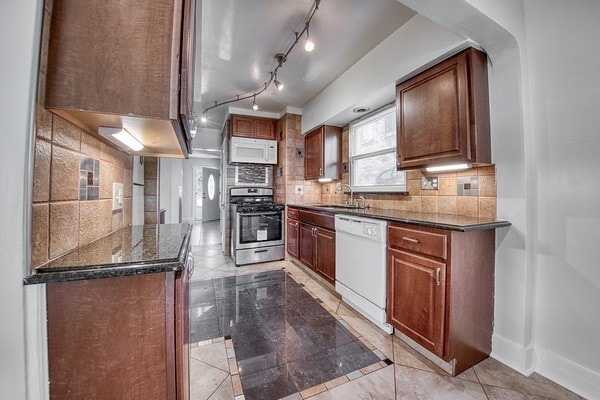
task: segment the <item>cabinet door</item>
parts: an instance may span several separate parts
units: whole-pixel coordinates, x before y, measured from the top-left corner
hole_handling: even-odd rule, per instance
[[[316,228],[315,253],[315,269],[325,278],[332,283],[335,283],[335,232],[326,229]]]
[[[461,53],[398,85],[396,89],[398,167],[406,168],[421,166],[441,161],[460,160],[469,161],[471,157],[469,138],[467,86],[468,82],[466,53]]]
[[[314,244],[314,231],[315,227],[308,224],[300,223],[299,234],[298,255],[300,260],[305,264],[311,268],[314,268],[313,250]]]
[[[189,267],[183,270],[175,272],[175,337],[176,359],[176,382],[177,400],[186,400],[190,399],[190,300],[190,288],[189,281],[193,268]]]
[[[174,120],[178,119],[178,95],[182,24],[182,2],[177,0],[141,1],[91,0],[87,1],[71,0],[55,0],[53,4],[50,32],[46,96],[46,107],[51,109],[84,110],[107,114],[122,115]]]
[[[323,126],[305,136],[305,170],[304,174],[305,180],[316,179],[320,178],[323,174],[323,146],[324,142],[323,138],[324,132]]]
[[[445,264],[434,260],[406,253],[398,250],[388,249],[388,291],[387,312],[388,320],[392,325],[427,349],[441,357],[444,357],[445,299],[446,286],[445,282],[446,268]]]
[[[232,136],[247,137],[255,137],[255,123],[254,118],[245,116],[237,115],[233,115],[231,119],[231,128]]]
[[[183,124],[186,135],[188,148],[188,152],[191,152],[191,144],[192,138],[191,133],[193,117],[194,95],[195,45],[196,29],[195,31],[196,21],[195,17],[196,13],[196,0],[184,0],[183,11],[183,18],[181,54],[180,110],[180,117]]]
[[[299,234],[299,221],[291,219],[288,219],[287,224],[287,230],[286,234],[287,248],[288,253],[292,256],[298,258],[298,248],[299,242],[298,244]]]
[[[276,140],[276,125],[274,120],[261,118],[257,118],[255,121],[255,137],[259,139]]]

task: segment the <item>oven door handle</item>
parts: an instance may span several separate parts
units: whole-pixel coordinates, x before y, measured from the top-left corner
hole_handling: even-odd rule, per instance
[[[237,213],[241,216],[256,216],[260,215],[264,216],[273,215],[282,215],[283,211],[276,211],[274,212],[260,212],[242,213]]]

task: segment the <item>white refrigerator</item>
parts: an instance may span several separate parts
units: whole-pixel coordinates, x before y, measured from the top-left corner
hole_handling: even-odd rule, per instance
[[[138,156],[134,156],[133,164],[133,179],[132,202],[132,225],[139,225],[144,224],[144,172],[143,157]]]

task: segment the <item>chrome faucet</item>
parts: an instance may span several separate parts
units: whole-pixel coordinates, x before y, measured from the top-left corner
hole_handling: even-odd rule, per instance
[[[360,195],[358,201],[358,207],[361,209],[365,209],[366,207],[366,198],[365,200],[364,196]],[[361,203],[362,201],[362,205],[361,207]]]
[[[353,190],[351,186],[347,184],[343,183],[338,183],[336,187],[336,190],[341,190],[343,186],[346,186],[350,191],[350,205],[352,206],[354,205],[353,198]]]

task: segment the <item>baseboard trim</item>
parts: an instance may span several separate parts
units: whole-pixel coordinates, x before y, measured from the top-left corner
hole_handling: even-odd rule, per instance
[[[563,357],[542,347],[536,346],[535,351],[535,358],[536,372],[570,390],[589,400],[600,400],[600,373],[589,369]]]
[[[523,346],[518,343],[496,334],[492,335],[492,351],[490,356],[513,369],[526,376],[531,375],[534,371],[534,350],[533,345]]]

